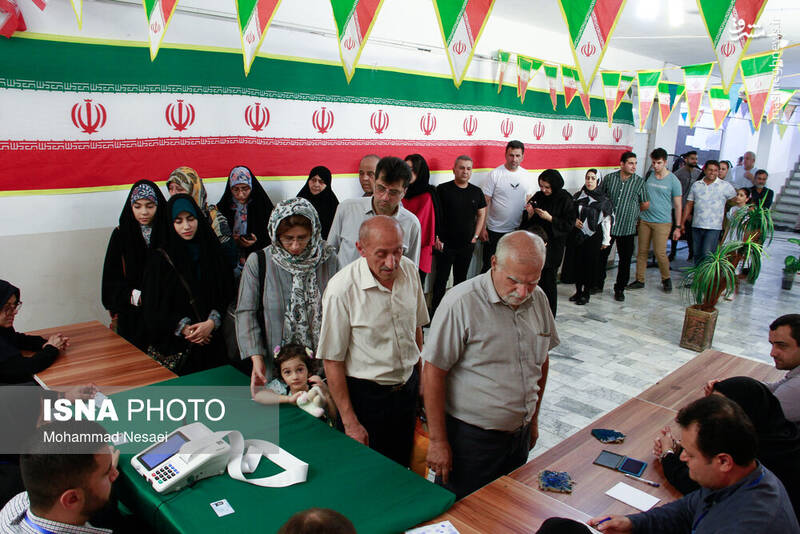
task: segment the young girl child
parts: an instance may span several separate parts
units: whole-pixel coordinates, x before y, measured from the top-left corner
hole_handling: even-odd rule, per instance
[[[736,213],[743,209],[746,209],[751,194],[747,188],[739,188],[737,191],[737,195],[734,199],[734,203],[733,205],[726,214],[726,231],[724,241],[725,243],[736,240],[738,238],[732,228]]]
[[[331,421],[336,419],[336,409],[328,389],[322,378],[315,374],[309,376],[315,362],[312,359],[310,350],[299,344],[291,343],[275,349],[275,368],[279,370],[278,377],[267,384],[267,388],[259,391],[253,397],[255,401],[264,404],[277,404],[286,403],[297,404],[309,400],[304,397],[314,396],[310,391],[313,387],[318,388],[321,393],[325,407],[325,412]]]

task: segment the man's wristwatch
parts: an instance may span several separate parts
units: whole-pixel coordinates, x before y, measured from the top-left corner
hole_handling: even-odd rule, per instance
[[[479,234],[475,234],[473,237],[473,239],[477,239],[479,238]]]
[[[670,448],[662,452],[662,453],[659,458],[662,460],[667,456],[671,454],[674,454],[674,450]]]

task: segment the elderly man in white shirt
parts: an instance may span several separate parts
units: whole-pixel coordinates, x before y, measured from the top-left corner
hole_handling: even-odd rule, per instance
[[[403,255],[403,231],[397,219],[380,215],[369,219],[361,224],[356,246],[362,257],[339,271],[329,282],[323,297],[323,312],[318,354],[323,360],[329,388],[339,411],[338,425],[347,435],[406,467],[409,465],[416,419],[416,405],[419,391],[422,326],[430,322],[416,264]]]
[[[370,178],[373,192],[372,196],[344,200],[338,205],[326,243],[337,249],[339,269],[358,259],[360,255],[356,245],[360,226],[366,220],[377,215],[389,216],[397,220],[403,231],[403,254],[418,266],[419,262],[421,243],[420,239],[421,229],[419,221],[415,215],[403,207],[401,202],[411,180],[411,172],[409,166],[401,159],[394,157],[385,157],[378,161],[374,178]]]

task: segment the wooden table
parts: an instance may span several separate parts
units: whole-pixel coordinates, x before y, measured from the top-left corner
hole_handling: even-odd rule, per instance
[[[636,397],[628,401],[508,475],[500,478],[458,502],[446,513],[428,523],[448,520],[463,534],[507,532],[534,532],[546,518],[557,516],[583,521],[602,514],[631,514],[639,511],[604,494],[618,482],[623,482],[661,499],[659,506],[682,496],[664,479],[660,464],[653,461],[652,450],[653,440],[659,429],[666,425],[676,426],[674,421],[677,410],[703,394],[703,386],[709,379],[748,376],[765,381],[775,381],[785,374],[768,364],[708,349]],[[649,463],[642,477],[661,483],[661,487],[655,488],[625,477],[620,473],[591,463],[603,449],[633,457]],[[539,491],[537,481],[538,473],[544,469],[568,471],[576,482],[572,495]],[[602,444],[590,435],[592,428],[611,428],[627,434],[623,444]]]
[[[98,321],[92,321],[28,332],[29,334],[42,336],[46,338],[57,333],[61,333],[68,337],[70,346],[60,354],[49,368],[35,375],[36,380],[45,387],[50,389],[66,386],[95,384],[105,395],[175,378],[175,374],[162,366]]]

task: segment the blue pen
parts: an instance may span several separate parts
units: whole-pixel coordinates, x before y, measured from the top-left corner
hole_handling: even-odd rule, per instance
[[[603,523],[610,520],[611,518],[611,516],[609,516],[602,520],[595,524],[597,525],[594,526],[598,526]]]

